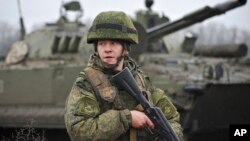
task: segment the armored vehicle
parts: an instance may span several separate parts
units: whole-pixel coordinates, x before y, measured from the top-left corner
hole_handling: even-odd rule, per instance
[[[138,61],[142,66],[143,70],[149,75],[154,84],[166,91],[177,107],[181,115],[181,123],[184,129],[185,136],[187,141],[201,141],[206,140],[221,141],[225,141],[229,140],[229,127],[233,124],[250,124],[250,109],[248,103],[250,86],[249,67],[244,66],[239,63],[248,52],[248,48],[245,43],[240,44],[236,44],[212,46],[196,46],[195,42],[198,36],[191,33],[186,34],[184,41],[179,47],[177,51],[170,51],[172,46],[171,42],[176,41],[173,37],[165,36],[196,23],[200,22],[206,19],[223,13],[236,7],[244,5],[247,1],[240,1],[230,1],[211,7],[207,6],[201,9],[195,11],[173,22],[152,22],[156,16],[150,9],[146,12],[139,12],[145,15],[139,16],[139,22],[144,22],[144,27],[148,28],[142,32],[143,28],[136,24],[141,38],[139,47],[134,51],[136,56],[138,56]],[[156,26],[146,26],[152,23],[156,23]]]
[[[34,128],[44,135],[47,140],[69,140],[65,129],[63,117],[65,100],[77,75],[86,64],[90,54],[89,46],[85,45],[87,29],[85,25],[79,21],[83,11],[78,1],[73,1],[63,4],[60,12],[61,16],[56,23],[48,23],[42,28],[24,36],[21,41],[14,44],[6,58],[6,62],[1,62],[0,67],[0,137],[5,136],[12,138],[13,133],[17,131],[24,131],[25,127],[30,127]],[[147,16],[138,14],[138,21],[134,22],[139,34],[140,44],[131,51],[131,55],[135,57],[142,66],[145,71],[152,79],[153,83],[167,92],[181,113],[181,121],[185,131],[187,141],[196,140],[209,139],[210,136],[215,137],[210,140],[224,140],[229,124],[245,123],[249,123],[249,108],[244,109],[248,96],[246,91],[249,89],[248,83],[233,83],[227,79],[230,73],[236,74],[235,72],[231,72],[230,66],[225,70],[224,65],[213,61],[207,67],[203,66],[208,62],[204,61],[198,57],[194,57],[187,53],[181,54],[168,54],[168,46],[165,42],[164,36],[183,28],[238,7],[245,4],[247,0],[237,0],[228,2],[212,7],[206,7],[196,11],[186,16],[179,20],[172,22],[166,17],[151,19],[149,15],[157,15],[152,11],[146,12]],[[75,11],[77,14],[75,21],[69,21],[67,14],[68,11]],[[191,47],[195,40],[194,38],[188,38],[186,43],[183,48]],[[147,0],[146,3],[149,8],[153,0]],[[150,19],[148,23],[142,22],[141,21]],[[221,77],[214,77],[216,72]],[[240,96],[236,92],[241,91]],[[242,111],[236,111],[241,107]],[[237,76],[242,74],[238,72]]]
[[[64,106],[66,98],[78,73],[85,65],[88,60],[84,58],[89,58],[89,54],[82,54],[83,50],[80,46],[84,40],[88,28],[82,23],[80,21],[83,11],[79,2],[77,0],[62,4],[60,11],[60,18],[54,23],[48,23],[42,28],[32,32],[22,37],[23,40],[13,44],[4,62],[1,62],[0,67],[0,133],[1,133],[0,137],[4,136],[12,140],[18,140],[12,137],[18,128],[33,127],[40,131],[47,129],[44,136],[51,140],[69,140],[64,125]],[[73,12],[76,16],[75,20],[70,21],[67,16],[67,12]],[[21,29],[22,33],[24,33],[25,29]]]

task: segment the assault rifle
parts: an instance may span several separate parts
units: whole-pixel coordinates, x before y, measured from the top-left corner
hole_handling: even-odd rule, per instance
[[[176,134],[170,125],[168,121],[159,107],[155,107],[151,105],[148,101],[143,95],[143,94],[139,88],[136,81],[127,67],[124,70],[113,76],[112,81],[119,85],[119,86],[127,91],[131,96],[135,98],[137,102],[141,104],[144,110],[143,111],[150,119],[153,123],[154,123],[155,127],[152,131],[153,132],[153,136],[155,136],[154,140],[157,141],[179,141],[179,140]]]

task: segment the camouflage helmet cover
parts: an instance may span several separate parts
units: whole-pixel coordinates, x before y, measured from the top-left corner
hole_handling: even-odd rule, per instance
[[[137,31],[133,24],[132,20],[123,12],[119,11],[108,11],[106,12],[102,12],[95,18],[87,36],[87,43],[92,43],[98,40],[103,39],[112,39],[123,40],[128,42],[132,44],[138,44],[138,36]]]

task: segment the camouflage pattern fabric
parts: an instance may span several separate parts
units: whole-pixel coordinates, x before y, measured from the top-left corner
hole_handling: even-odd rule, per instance
[[[97,16],[94,20],[92,25],[90,29],[89,30],[87,37],[87,43],[92,43],[97,40],[102,39],[116,39],[126,41],[132,44],[138,44],[138,34],[136,29],[133,24],[132,20],[123,12],[119,11],[108,11],[106,12],[102,12],[99,14]]]
[[[87,78],[85,72],[83,71],[76,80],[68,97],[66,103],[65,122],[67,130],[70,136],[72,141],[129,141],[129,133],[131,128],[131,115],[130,110],[133,110],[137,104],[135,100],[128,94],[117,87],[117,94],[113,102],[109,102],[110,108],[102,112],[98,98],[96,96],[95,92]],[[179,114],[176,109],[168,98],[162,90],[154,88],[145,76],[145,83],[147,87],[146,89],[150,89],[151,93],[151,99],[154,105],[160,107],[167,118],[171,124],[171,125],[179,137],[182,138],[182,129],[179,123]],[[97,55],[92,55],[90,60],[88,66],[102,71],[109,79],[113,74],[114,72],[107,71],[103,68],[99,58]],[[137,67],[133,60],[126,56],[124,66],[128,67],[132,72],[141,72]],[[142,140],[151,140],[150,138]],[[115,86],[115,84],[111,84]]]

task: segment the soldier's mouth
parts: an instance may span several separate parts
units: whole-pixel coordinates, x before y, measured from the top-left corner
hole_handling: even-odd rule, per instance
[[[105,56],[107,57],[103,57],[107,59],[113,58],[115,57],[109,56]]]

